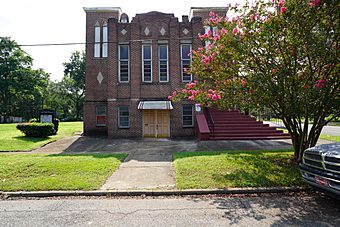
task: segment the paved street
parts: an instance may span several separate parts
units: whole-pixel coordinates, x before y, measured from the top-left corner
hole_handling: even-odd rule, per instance
[[[340,136],[340,126],[329,126],[327,125],[323,127],[321,134],[336,136]],[[275,127],[284,128],[282,121],[274,122],[268,121],[264,121],[265,124],[269,124],[270,126]],[[313,125],[309,125],[309,130],[312,126]]]
[[[301,197],[297,196],[266,195],[261,197],[239,198],[211,198],[207,197],[199,198],[186,197],[178,198],[103,198],[81,199],[26,200],[0,201],[0,226],[97,226],[340,226],[340,202],[320,195],[306,195]]]

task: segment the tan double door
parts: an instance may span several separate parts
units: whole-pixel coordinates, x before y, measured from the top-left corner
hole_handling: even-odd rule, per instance
[[[170,127],[169,110],[143,110],[143,133],[144,137],[162,138],[166,138],[170,136]]]

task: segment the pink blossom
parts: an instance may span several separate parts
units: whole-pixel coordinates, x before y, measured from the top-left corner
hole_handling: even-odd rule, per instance
[[[215,17],[216,16],[215,12],[211,11],[210,10],[209,16],[211,17]]]
[[[217,23],[217,18],[209,18],[209,21],[212,23]]]
[[[224,28],[222,28],[220,32],[221,35],[223,35],[227,33],[227,30]]]
[[[172,96],[176,96],[177,94],[177,92],[175,91],[173,91]]]
[[[272,73],[276,73],[278,71],[276,69],[272,69],[271,71]]]
[[[242,79],[242,86],[246,86],[247,82],[245,79]]]
[[[278,6],[281,7],[284,5],[285,1],[283,0],[279,0]]]
[[[213,99],[211,100],[217,100],[221,99],[220,95],[214,94],[213,94],[211,98]]]
[[[214,37],[214,40],[217,41],[220,39],[220,35],[216,34]]]
[[[170,100],[171,101],[173,97],[172,96],[168,96],[168,100]]]
[[[238,34],[238,29],[235,27],[233,30],[233,34],[236,35]]]
[[[251,22],[254,22],[255,15],[254,17],[253,13],[250,17]]]
[[[186,83],[186,87],[189,89],[193,88],[196,84],[192,82],[187,84]]]
[[[191,101],[194,100],[194,96],[192,95],[188,97],[189,98],[187,99]]]
[[[320,88],[322,88],[326,86],[325,82],[326,84],[326,80],[322,79],[320,79],[316,81],[314,86]]]
[[[313,7],[320,4],[320,0],[315,0],[313,1],[308,3],[309,6],[312,7]]]
[[[284,14],[286,12],[287,8],[285,7],[281,7],[280,12],[281,10],[281,14]]]

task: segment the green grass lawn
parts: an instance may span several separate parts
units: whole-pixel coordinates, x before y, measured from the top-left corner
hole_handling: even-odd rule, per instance
[[[326,140],[333,142],[340,142],[340,136],[336,136],[323,134],[320,134],[319,139]],[[288,133],[288,130],[287,129],[283,129],[284,132],[287,133]]]
[[[293,160],[293,151],[234,151],[212,152],[179,152],[174,154],[174,165],[176,173],[176,186],[180,189],[215,188],[242,187],[262,187],[285,186],[303,186],[304,184],[299,172],[297,164]]]
[[[336,136],[328,135],[321,134],[319,138],[320,139],[326,140],[334,142],[340,142],[340,136]]]
[[[56,155],[26,154],[0,154],[0,191],[18,191],[23,190],[27,191],[44,190],[92,190],[99,189],[100,187],[105,181],[119,166],[121,162],[127,155],[125,154],[102,154],[80,155],[64,155],[60,154]]]
[[[51,136],[47,138],[35,138],[27,137],[20,131],[16,129],[16,124],[0,124],[0,151],[13,151],[24,150],[24,151],[39,147],[49,142],[54,141],[61,138],[72,136],[76,132],[83,132],[83,122],[60,122],[59,129],[57,135]]]

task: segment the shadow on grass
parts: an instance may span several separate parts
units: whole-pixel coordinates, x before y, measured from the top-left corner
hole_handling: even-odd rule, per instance
[[[110,158],[114,157],[122,161],[129,155],[121,153],[111,154],[100,154],[96,153],[80,154],[73,154],[61,153],[59,154],[50,154],[45,156],[48,157],[65,157],[69,156],[71,157],[84,156],[97,158],[101,159],[104,158]]]
[[[209,171],[211,180],[218,185],[223,188],[226,186],[231,187],[262,187],[285,186],[302,186],[304,184],[300,175],[297,162],[294,159],[290,149],[283,150],[263,151],[240,151],[198,152],[176,153],[173,160],[183,160],[181,165],[185,165],[186,161],[185,159],[188,158],[188,165],[195,160],[210,163],[215,169],[215,171],[210,171],[208,167],[206,170]],[[204,172],[204,167],[199,170]],[[191,159],[196,157],[200,159]],[[219,165],[225,166],[224,168]]]
[[[45,137],[41,138],[35,137],[19,136],[17,136],[12,138],[27,142],[31,142],[35,143],[44,141],[53,139],[50,137]]]
[[[244,150],[216,151],[204,151],[184,152],[178,152],[174,154],[174,160],[184,158],[194,157],[201,156],[212,156],[224,154],[233,155],[239,155],[243,154],[254,155],[275,154],[286,152],[293,152],[293,149],[279,149],[275,150]]]

